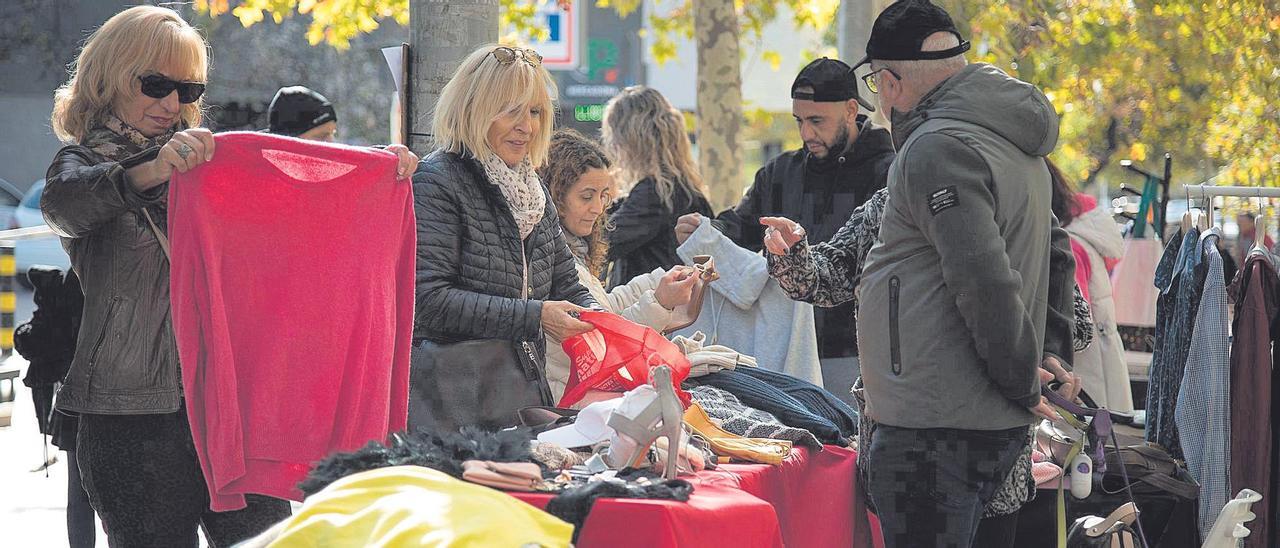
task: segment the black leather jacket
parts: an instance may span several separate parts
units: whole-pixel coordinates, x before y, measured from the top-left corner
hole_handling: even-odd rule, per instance
[[[48,224],[62,239],[85,295],[83,318],[77,341],[77,351],[56,402],[60,411],[108,414],[143,414],[177,412],[182,395],[175,341],[170,318],[169,265],[156,237],[141,212],[146,207],[161,230],[166,230],[167,184],[144,193],[134,190],[124,170],[154,158],[156,148],[118,162],[108,161],[84,146],[72,145],[59,150],[48,172],[40,207]]]
[[[414,338],[449,343],[482,339],[502,339],[535,344],[540,363],[545,363],[541,315],[543,301],[563,300],[587,307],[596,305],[588,291],[579,284],[574,259],[566,243],[556,210],[548,193],[545,216],[522,243],[515,221],[499,188],[489,182],[478,162],[458,154],[436,151],[421,161],[412,179],[418,228]],[[528,300],[521,300],[525,261],[527,265]]]

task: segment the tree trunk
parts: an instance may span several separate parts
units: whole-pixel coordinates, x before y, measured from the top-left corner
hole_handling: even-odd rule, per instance
[[[431,149],[431,118],[434,107],[442,89],[467,55],[484,44],[497,42],[499,31],[499,0],[410,0],[410,42],[409,103],[407,107],[410,137],[409,148],[424,158]]]
[[[890,0],[841,0],[837,18],[839,24],[837,37],[839,58],[849,64],[857,62],[865,56],[865,48],[875,20],[879,13],[890,4]]]
[[[876,17],[890,2],[886,0],[842,0],[838,14],[838,54],[840,59],[851,65],[861,60],[866,54],[866,46]],[[878,124],[887,125],[887,118],[881,113],[864,112]],[[870,104],[875,105],[876,101],[864,87],[860,85],[860,95]],[[861,71],[869,70],[864,67]]]
[[[1085,189],[1093,185],[1102,171],[1109,167],[1112,158],[1120,146],[1118,131],[1120,120],[1112,116],[1105,131],[1105,147],[1090,155],[1094,165],[1089,171],[1084,181],[1080,183],[1079,189]]]
[[[710,192],[708,197],[717,209],[737,204],[740,199],[745,182],[741,177],[742,152],[738,140],[740,125],[743,118],[739,45],[739,27],[733,0],[698,0],[694,3],[694,21],[697,40],[697,134],[700,172]]]

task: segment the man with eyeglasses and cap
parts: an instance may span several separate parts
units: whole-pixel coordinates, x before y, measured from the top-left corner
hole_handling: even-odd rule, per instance
[[[861,335],[861,368],[868,417],[876,426],[860,440],[866,455],[866,487],[877,510],[887,547],[972,546],[985,508],[1029,442],[1031,423],[1054,414],[1039,393],[1050,298],[1062,309],[1051,290],[1050,257],[1055,224],[1051,211],[1051,179],[1044,157],[1056,146],[1059,117],[1041,91],[987,64],[968,64],[963,55],[969,48],[945,10],[924,0],[902,0],[888,7],[875,21],[862,65],[871,65],[864,79],[890,117],[897,156],[890,169],[878,241],[869,252],[859,282],[857,327]],[[787,254],[806,236],[801,226],[782,222],[765,236],[771,253]]]
[[[769,216],[784,217],[798,221],[815,241],[826,241],[845,224],[854,210],[885,185],[889,166],[895,155],[888,130],[871,123],[860,109],[874,110],[859,97],[856,74],[845,62],[823,57],[803,68],[792,84],[793,113],[803,144],[802,148],[784,153],[774,158],[757,171],[754,182],[738,205],[721,213],[712,221],[714,226],[740,246],[755,251],[762,250],[763,228],[758,219]],[[852,322],[852,303],[833,308],[819,308],[814,311],[824,388],[848,402],[853,402],[849,392],[857,373],[857,339]],[[676,228],[678,242],[683,243],[703,221],[696,213],[681,217]]]

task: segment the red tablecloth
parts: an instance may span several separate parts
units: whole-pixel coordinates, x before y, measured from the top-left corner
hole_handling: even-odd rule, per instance
[[[855,546],[853,511],[856,453],[850,449],[828,446],[820,453],[798,447],[780,466],[732,464],[684,478],[696,486],[688,503],[664,500],[602,499],[596,502],[579,536],[578,547],[642,548],[700,546],[733,546],[737,548],[774,547]],[[540,508],[545,507],[551,495],[513,492],[516,497]]]

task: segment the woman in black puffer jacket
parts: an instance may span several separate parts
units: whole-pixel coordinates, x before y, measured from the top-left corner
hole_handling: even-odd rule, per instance
[[[587,290],[581,286],[553,204],[534,170],[545,158],[551,136],[553,83],[536,52],[527,49],[492,45],[477,50],[466,59],[443,90],[432,123],[438,150],[423,160],[413,178],[418,234],[415,328],[411,378],[409,427],[451,430],[471,425],[500,429],[517,423],[516,411],[523,406],[553,404],[545,376],[545,334],[558,341],[593,328],[576,318],[577,311],[596,305]]]

